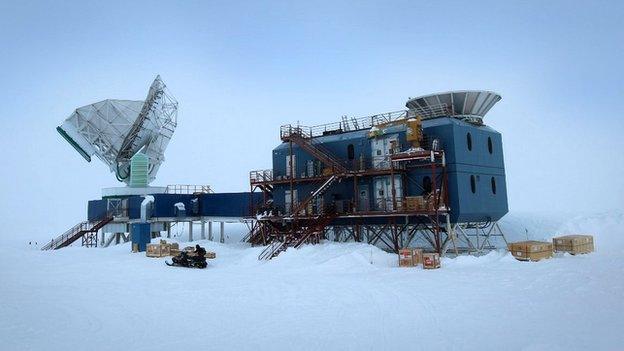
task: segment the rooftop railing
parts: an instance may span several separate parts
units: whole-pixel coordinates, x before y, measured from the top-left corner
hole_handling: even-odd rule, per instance
[[[184,185],[177,184],[175,185],[168,185],[165,193],[170,194],[186,194],[207,193],[212,193],[214,192],[209,185]]]
[[[443,103],[436,105],[432,105],[425,108],[420,107],[416,109],[395,111],[360,117],[351,117],[343,116],[341,121],[313,126],[293,125],[283,125],[280,129],[280,137],[283,138],[288,136],[293,133],[297,133],[305,137],[311,138],[320,136],[344,133],[345,132],[367,129],[387,123],[398,121],[403,119],[420,117],[424,119],[448,115],[452,115],[452,110],[447,104]]]

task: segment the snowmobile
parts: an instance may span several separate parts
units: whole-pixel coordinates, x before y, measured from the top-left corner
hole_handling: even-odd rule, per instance
[[[165,261],[168,266],[177,266],[189,268],[197,268],[202,269],[207,267],[206,256],[206,250],[198,245],[196,245],[195,250],[191,252],[187,251],[182,251],[176,256],[172,257],[172,263]]]

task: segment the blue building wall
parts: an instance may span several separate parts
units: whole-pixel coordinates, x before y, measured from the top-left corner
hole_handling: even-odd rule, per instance
[[[151,217],[179,217],[183,216],[194,217],[231,217],[238,218],[251,216],[251,205],[257,206],[262,203],[263,197],[261,193],[240,192],[238,193],[211,193],[195,195],[189,194],[153,194],[154,202],[152,206]],[[94,222],[105,218],[107,214],[108,202],[111,199],[89,200],[88,207],[88,220]],[[141,196],[129,196],[124,198],[128,217],[132,220],[140,219],[141,205],[144,198]],[[175,203],[183,203],[185,207],[185,213],[179,213],[176,208]]]
[[[477,126],[452,117],[423,120],[423,132],[430,143],[435,139],[445,151],[447,166],[449,204],[452,222],[469,222],[496,221],[508,212],[506,185],[501,134],[487,126]],[[372,150],[369,129],[319,137],[313,140],[337,158],[346,161],[347,166],[358,167],[361,155],[364,159],[366,166],[370,168],[370,159]],[[416,168],[408,171],[403,182],[403,196],[422,195],[424,178],[432,176],[429,169]],[[346,178],[332,186],[323,197],[325,202],[335,199],[354,199],[353,178]],[[275,179],[286,178],[287,158],[289,154],[289,143],[282,143],[273,150],[273,171]],[[308,177],[319,173],[308,174],[308,161],[314,159],[303,150],[293,143],[293,151],[295,158],[296,177]],[[400,151],[410,147],[406,140],[406,128],[402,125],[389,127],[383,130],[385,136],[397,135]],[[358,191],[367,190],[369,208],[374,208],[373,178],[359,178]],[[291,188],[288,184],[274,186],[274,203],[278,209],[285,210],[285,192]],[[300,183],[296,185],[298,201],[302,201],[321,184],[314,183]],[[353,145],[353,160],[348,159],[348,145]],[[474,178],[474,193],[471,182]]]

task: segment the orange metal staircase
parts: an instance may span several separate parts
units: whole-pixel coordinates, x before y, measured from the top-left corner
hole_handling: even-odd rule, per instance
[[[305,200],[300,203],[290,212],[294,215],[298,214],[306,208],[311,201],[319,196],[322,196],[331,186],[335,181],[339,179],[338,175],[333,175],[326,180],[323,184],[308,196]]]
[[[348,169],[336,158],[329,152],[325,150],[318,144],[314,142],[313,138],[304,132],[305,131],[301,128],[289,126],[283,126],[281,130],[281,139],[286,142],[292,142],[296,144],[306,151],[312,156],[321,161],[325,166],[333,168],[333,173],[343,174],[348,173]]]
[[[113,217],[111,216],[94,223],[86,221],[81,222],[71,228],[44,246],[43,246],[41,250],[56,250],[68,246],[86,234],[95,233],[100,229],[113,220]],[[83,239],[83,246],[87,246],[85,241]],[[95,246],[97,246],[97,240],[95,240]]]
[[[330,224],[337,216],[337,213],[333,210],[332,210],[316,218],[315,222],[308,226],[297,228],[294,234],[292,233],[284,233],[284,240],[280,241],[276,240],[272,242],[262,251],[258,257],[259,260],[269,260],[277,256],[282,252],[286,251],[290,247],[299,248],[311,238],[316,235],[318,239],[323,233],[324,228]]]

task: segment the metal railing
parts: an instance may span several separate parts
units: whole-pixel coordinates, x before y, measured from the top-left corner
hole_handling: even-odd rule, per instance
[[[280,129],[280,137],[284,138],[296,133],[309,138],[327,135],[337,134],[350,131],[368,129],[374,126],[396,121],[407,118],[417,116],[407,109],[400,111],[396,111],[361,117],[343,118],[343,121],[313,126],[291,125],[283,125]]]
[[[209,185],[192,185],[176,184],[174,185],[168,185],[166,189],[165,193],[172,194],[185,194],[206,193],[212,193],[214,192]]]
[[[271,169],[266,169],[264,170],[254,170],[250,172],[250,182],[253,183],[268,182],[273,181],[273,170]]]
[[[386,171],[391,169],[391,155],[386,155],[388,156],[363,157],[351,160],[343,159],[337,159],[343,167],[349,171],[359,173],[357,172],[376,171]],[[290,179],[288,174],[279,175],[275,176],[273,170],[269,169],[265,170],[256,170],[250,171],[250,184],[286,180]],[[324,174],[322,170],[316,169],[312,167],[312,171],[306,167],[305,171],[294,174],[294,179],[299,179],[323,177],[328,177],[332,175],[332,173]],[[396,170],[401,170],[405,169],[405,164],[395,163],[393,168]]]
[[[259,260],[266,260],[272,258],[274,254],[280,250],[284,245],[288,245],[285,243],[287,242],[275,241],[270,244],[259,254],[258,259]]]
[[[89,221],[84,221],[77,224],[69,229],[65,232],[54,239],[53,239],[48,243],[41,248],[41,250],[47,250],[54,249],[61,245],[81,231],[89,229]]]

